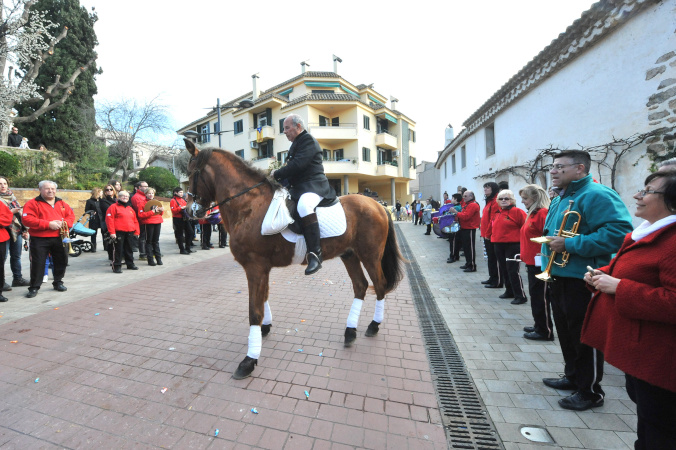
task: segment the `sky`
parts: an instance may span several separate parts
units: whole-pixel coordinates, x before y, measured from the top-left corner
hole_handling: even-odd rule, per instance
[[[258,85],[262,91],[300,74],[302,61],[308,61],[311,71],[333,71],[333,54],[343,59],[338,68],[339,75],[355,85],[373,83],[376,91],[388,98],[398,98],[397,109],[416,122],[418,160],[436,161],[438,152],[444,149],[445,128],[452,123],[456,135],[461,131],[463,122],[495,92],[594,3],[589,0],[552,0],[416,1],[367,2],[352,0],[325,3],[304,1],[288,2],[261,0],[254,2],[203,0],[181,3],[152,0],[80,0],[83,7],[96,9],[99,19],[95,27],[98,39],[98,64],[104,72],[97,77],[98,101],[131,98],[146,100],[159,96],[160,102],[168,107],[174,129],[200,118],[220,100],[222,104],[252,90],[252,74],[259,73]],[[176,135],[165,137],[165,143],[174,142]]]

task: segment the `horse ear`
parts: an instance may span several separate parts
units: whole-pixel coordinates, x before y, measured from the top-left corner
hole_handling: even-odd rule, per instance
[[[193,157],[198,156],[196,155],[200,152],[199,151],[191,140],[187,139],[184,138],[184,141],[186,148]]]

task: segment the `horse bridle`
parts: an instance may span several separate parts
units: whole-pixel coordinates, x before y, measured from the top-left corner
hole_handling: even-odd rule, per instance
[[[221,201],[211,208],[219,207],[238,197],[239,197],[252,190],[262,185],[266,181],[265,179],[260,182],[252,186],[247,188],[240,192]],[[188,175],[189,178],[195,174],[194,182],[193,182],[190,190],[196,192],[196,188],[199,181],[200,175],[203,168],[197,168]],[[193,198],[193,200],[202,206],[200,203],[200,196],[196,195],[189,191],[187,194]],[[196,157],[192,156],[188,163],[190,163],[196,160]],[[203,166],[206,166],[207,160]]]

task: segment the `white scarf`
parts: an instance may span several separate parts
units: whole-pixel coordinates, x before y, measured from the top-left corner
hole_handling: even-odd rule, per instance
[[[647,220],[642,223],[633,231],[631,236],[632,240],[636,242],[661,229],[671,224],[676,222],[676,213],[650,224]]]

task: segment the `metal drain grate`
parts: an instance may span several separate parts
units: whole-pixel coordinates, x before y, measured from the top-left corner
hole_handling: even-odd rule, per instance
[[[479,449],[484,450],[505,449],[469,374],[451,333],[439,309],[402,232],[396,231],[401,252],[408,261],[407,272],[424,342],[430,365],[432,378],[438,398],[442,420],[447,436],[450,449]]]

